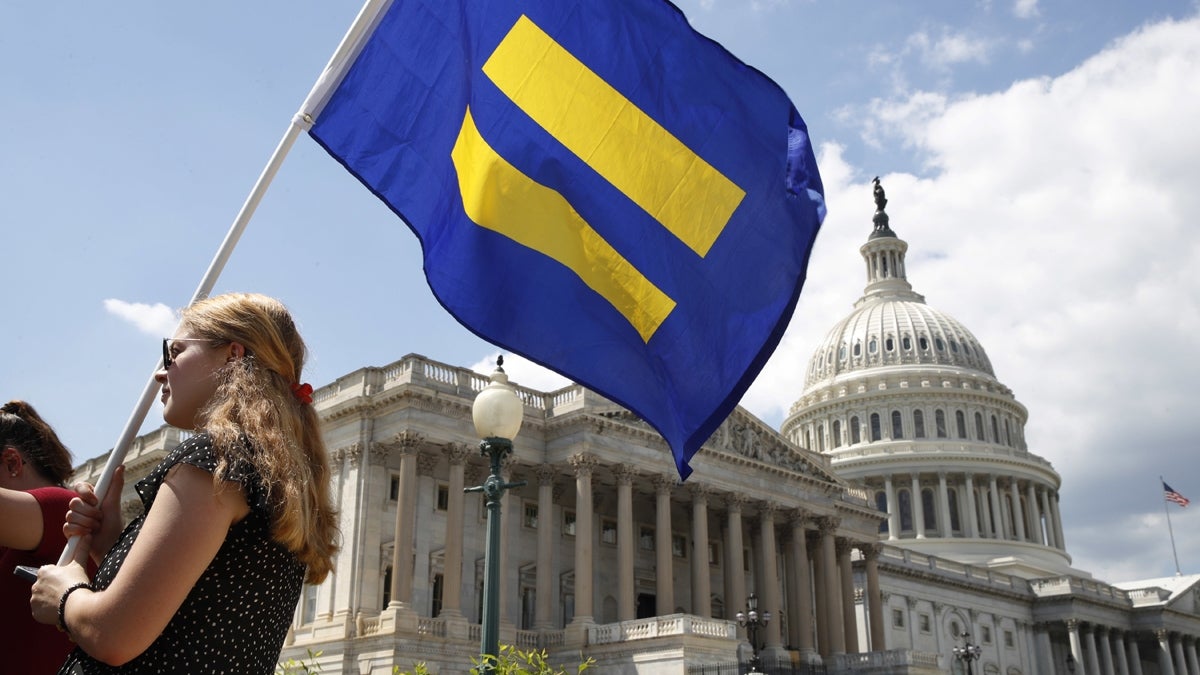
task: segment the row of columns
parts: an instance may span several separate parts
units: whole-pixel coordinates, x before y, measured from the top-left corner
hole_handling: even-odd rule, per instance
[[[865,558],[870,648],[884,649],[884,622],[878,570],[879,544],[858,544],[835,535],[841,520],[831,517],[814,517],[798,509],[785,511],[776,504],[758,503],[757,531],[752,533],[758,564],[754,580],[762,608],[779,617],[787,607],[789,643],[805,654],[828,655],[859,651],[851,555],[857,547]],[[595,623],[593,571],[593,474],[600,461],[592,455],[579,454],[570,458],[575,477],[574,625]],[[412,609],[417,461],[416,444],[400,445],[399,487],[389,608]],[[443,602],[443,615],[461,616],[464,465],[469,454],[467,447],[450,448]],[[632,491],[636,471],[624,464],[612,468],[617,486],[618,621],[636,619],[634,567],[636,541]],[[711,587],[708,567],[710,487],[694,484],[688,488],[692,498],[692,614],[712,617]],[[675,613],[671,514],[672,478],[654,478],[657,533],[655,540],[657,615]],[[724,583],[727,605],[732,608],[747,596],[744,551],[743,508],[747,500],[740,495],[726,496]],[[535,629],[553,628],[552,585],[557,577],[554,565],[552,527],[540,527],[537,535]],[[539,514],[553,513],[555,469],[545,465],[536,468]],[[784,644],[779,620],[768,623],[762,634],[767,650],[783,650]],[[788,543],[783,549],[784,574],[778,568],[777,518],[789,518]],[[814,532],[817,550],[809,551],[809,534]]]
[[[1065,550],[1057,492],[1030,481],[1025,481],[1024,490],[1025,503],[1029,508],[1029,518],[1021,501],[1022,491],[1018,478],[1007,478],[1003,487],[995,474],[984,474],[977,486],[973,473],[962,473],[960,479],[951,479],[946,472],[937,472],[935,500],[937,530],[944,537],[952,537],[950,487],[955,488],[961,528],[967,538],[991,538],[1027,541]],[[914,534],[917,539],[926,538],[926,519],[920,474],[909,474],[908,485],[898,485],[891,473],[883,477],[888,516],[888,540],[901,539],[900,506],[897,497],[899,487],[909,487]],[[1002,490],[1007,490],[1013,509],[1005,509]],[[977,498],[987,507],[980,513],[977,508]]]
[[[1143,675],[1141,656],[1136,633],[1068,618],[1066,622],[1071,657],[1082,675]],[[1152,633],[1157,644],[1156,659],[1160,675],[1200,675],[1200,660],[1197,653],[1197,637],[1182,634],[1159,628]],[[1047,627],[1039,624],[1038,633],[1044,672],[1054,672]]]

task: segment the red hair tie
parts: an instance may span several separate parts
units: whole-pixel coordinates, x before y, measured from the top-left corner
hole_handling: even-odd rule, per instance
[[[291,388],[293,394],[300,403],[307,405],[312,403],[312,397],[313,387],[307,383],[292,383]]]

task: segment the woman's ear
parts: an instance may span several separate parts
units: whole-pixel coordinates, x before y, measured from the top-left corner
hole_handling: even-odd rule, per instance
[[[229,360],[234,360],[243,358],[246,352],[245,348],[241,343],[235,342],[231,342],[229,345]]]

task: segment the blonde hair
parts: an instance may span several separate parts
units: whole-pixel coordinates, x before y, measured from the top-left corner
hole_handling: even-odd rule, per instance
[[[221,481],[236,462],[245,462],[257,468],[272,507],[271,537],[292,552],[307,566],[306,581],[312,584],[320,583],[332,569],[333,557],[338,549],[337,513],[331,502],[329,461],[316,412],[311,405],[301,403],[293,393],[293,386],[299,383],[307,351],[287,308],[275,299],[259,294],[229,293],[198,301],[182,311],[182,324],[194,337],[211,339],[216,343],[238,342],[246,349],[243,358],[232,360],[220,371],[221,383],[201,414],[204,430],[212,437],[218,462],[213,480]]]

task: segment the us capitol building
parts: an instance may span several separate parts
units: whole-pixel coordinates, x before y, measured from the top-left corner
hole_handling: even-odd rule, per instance
[[[864,294],[814,351],[799,398],[778,431],[739,407],[692,459],[693,475],[680,485],[668,446],[644,421],[604,397],[577,385],[546,393],[519,387],[525,420],[503,469],[508,482],[525,481],[502,497],[500,643],[542,649],[572,673],[582,654],[596,660],[589,672],[659,674],[734,672],[751,654],[746,632],[733,619],[753,593],[772,619],[756,634],[765,672],[961,673],[968,664],[977,675],[1200,675],[1200,574],[1111,584],[1072,567],[1059,511],[1060,473],[1025,445],[1026,410],[995,374],[983,346],[958,320],[928,306],[907,280],[906,243],[890,228],[883,190],[876,178],[874,226],[860,252],[867,266]],[[480,648],[485,532],[484,499],[463,489],[480,484],[489,473],[471,423],[471,402],[489,379],[470,370],[411,355],[383,367],[364,367],[318,389],[314,396],[332,455],[343,542],[334,573],[321,585],[305,587],[281,658],[315,659],[324,673],[388,674],[424,661],[432,673],[467,673]],[[126,516],[141,508],[132,488],[185,434],[166,426],[135,440],[127,455]],[[108,455],[79,466],[76,479],[96,481]],[[953,651],[971,644],[979,659],[964,665]]]

